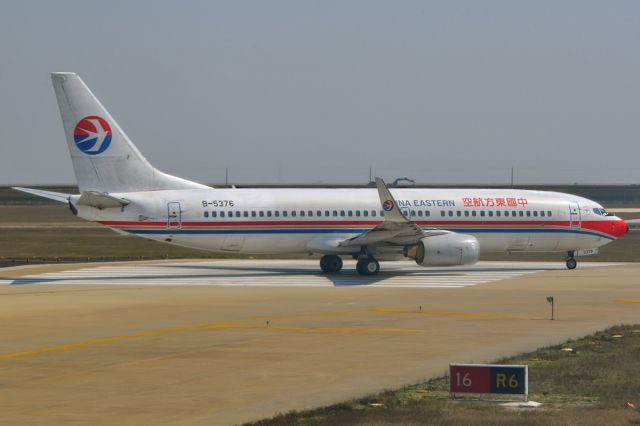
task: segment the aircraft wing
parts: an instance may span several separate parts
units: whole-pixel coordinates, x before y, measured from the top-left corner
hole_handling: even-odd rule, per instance
[[[382,208],[384,211],[384,218],[382,222],[371,230],[352,238],[340,242],[338,246],[342,247],[359,246],[381,244],[401,245],[408,244],[415,244],[421,239],[427,236],[448,233],[447,231],[437,230],[423,230],[419,226],[404,215],[385,183],[381,178],[376,177],[375,180]]]

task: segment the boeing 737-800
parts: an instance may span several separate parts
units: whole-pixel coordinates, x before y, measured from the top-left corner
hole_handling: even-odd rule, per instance
[[[16,189],[68,204],[72,212],[81,218],[107,226],[117,231],[191,248],[213,251],[271,255],[301,253],[321,254],[320,267],[326,273],[338,273],[342,267],[342,256],[357,258],[357,272],[369,276],[379,272],[379,260],[413,259],[421,266],[455,266],[475,263],[482,253],[537,252],[563,252],[568,269],[576,268],[575,254],[590,252],[624,235],[628,229],[625,221],[608,213],[600,204],[585,198],[561,193],[512,189],[389,189],[381,179],[376,178],[376,188],[356,189],[242,189],[215,188],[159,172],[148,162],[77,74],[64,72],[51,74],[80,194],[68,194],[25,188]]]

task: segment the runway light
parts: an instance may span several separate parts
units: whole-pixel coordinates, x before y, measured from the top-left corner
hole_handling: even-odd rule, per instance
[[[551,320],[554,320],[554,298],[553,296],[549,296],[546,298],[547,302],[551,305]]]

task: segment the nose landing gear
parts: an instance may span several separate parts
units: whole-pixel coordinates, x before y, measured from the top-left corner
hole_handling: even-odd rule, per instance
[[[577,261],[575,260],[574,253],[573,251],[569,251],[567,255],[566,262],[566,267],[571,270],[575,269],[577,265]]]

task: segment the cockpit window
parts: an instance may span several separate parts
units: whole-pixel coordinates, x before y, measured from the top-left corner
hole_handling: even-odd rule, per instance
[[[593,212],[598,215],[606,216],[610,216],[610,212],[609,214],[604,208],[593,208]]]

